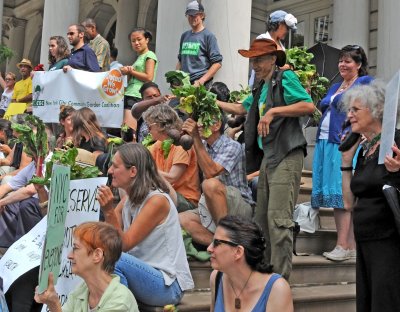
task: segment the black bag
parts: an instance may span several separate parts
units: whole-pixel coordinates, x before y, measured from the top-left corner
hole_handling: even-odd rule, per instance
[[[385,196],[389,206],[391,209],[394,216],[394,219],[397,230],[400,236],[400,211],[399,194],[399,190],[395,187],[388,185],[384,185],[383,188],[383,192]]]

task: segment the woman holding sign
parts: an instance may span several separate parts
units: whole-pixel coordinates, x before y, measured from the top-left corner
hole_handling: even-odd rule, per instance
[[[351,132],[362,134],[365,138],[360,152],[357,159],[357,163],[353,174],[352,160],[358,145],[357,143],[347,151],[343,151],[341,168],[342,174],[343,200],[345,209],[353,211],[354,232],[357,253],[356,272],[357,311],[393,311],[395,306],[400,307],[400,268],[399,264],[400,254],[400,236],[397,230],[392,211],[385,197],[382,189],[386,183],[399,189],[400,185],[400,135],[399,130],[395,132],[395,143],[392,149],[395,154],[386,156],[383,164],[378,164],[378,158],[380,149],[383,112],[385,100],[385,88],[382,82],[376,81],[368,85],[357,86],[348,91],[344,96],[343,101],[347,110],[347,116],[351,124]]]
[[[115,272],[121,276],[121,282],[128,286],[139,301],[151,306],[160,306],[179,303],[185,290],[193,288],[193,282],[187,260],[180,227],[177,210],[168,193],[168,187],[159,174],[149,151],[142,144],[130,143],[121,146],[116,153],[112,161],[112,165],[108,172],[112,177],[112,186],[123,189],[127,193],[126,200],[121,201],[114,210],[113,203],[113,194],[109,186],[101,186],[98,191],[98,199],[106,220],[117,228],[122,237],[123,251],[125,251],[116,265]]]
[[[124,286],[120,282],[118,276],[110,274],[113,272],[115,263],[120,258],[122,247],[122,242],[119,233],[111,226],[102,222],[88,222],[80,225],[74,230],[74,239],[73,248],[68,257],[71,262],[73,273],[83,278],[84,282],[74,291],[68,295],[68,299],[62,307],[54,287],[53,278],[52,274],[49,275],[49,282],[47,290],[41,294],[35,293],[35,300],[39,303],[45,303],[51,312],[66,311],[74,312],[103,311],[138,312],[137,303],[131,292]]]

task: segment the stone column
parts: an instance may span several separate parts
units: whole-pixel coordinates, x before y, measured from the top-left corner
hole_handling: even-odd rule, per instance
[[[0,43],[2,43],[2,39],[3,27],[3,14],[4,0],[0,0]]]
[[[400,68],[400,60],[399,56],[400,46],[398,20],[398,12],[400,12],[400,1],[395,0],[378,1],[378,34],[377,57],[377,77],[382,78],[389,82],[392,77]]]
[[[8,47],[12,49],[15,53],[13,57],[7,62],[6,68],[6,72],[11,71],[18,74],[18,69],[16,66],[17,63],[20,62],[23,56],[22,54],[24,50],[25,32],[26,20],[14,18],[6,18],[5,21],[10,29],[9,34],[9,40]]]
[[[243,58],[238,54],[237,50],[243,48],[248,49],[250,44],[251,8],[251,1],[235,0],[202,0],[206,15],[205,26],[216,35],[221,53],[223,57],[222,67],[215,77],[214,81],[221,81],[227,84],[231,90],[239,89],[239,84],[247,86],[248,76],[248,59]],[[168,87],[165,82],[164,73],[170,70],[174,70],[178,60],[177,57],[179,46],[180,35],[190,28],[185,14],[185,10],[188,0],[168,0],[168,1],[158,1],[157,35],[156,42],[156,53],[159,60],[159,64],[157,78],[157,82],[161,87],[162,91],[166,91]]]
[[[335,0],[333,3],[333,17],[330,19],[333,21],[332,42],[333,46],[339,49],[346,45],[351,44],[362,46],[367,54],[369,47],[369,0],[354,0],[350,1],[346,0]]]
[[[115,41],[115,46],[118,50],[118,59],[121,64],[126,65],[131,65],[135,59],[135,55],[133,50],[132,50],[128,36],[131,30],[137,26],[138,13],[139,9],[139,0],[119,0],[117,6],[117,19]]]
[[[40,63],[44,64],[46,69],[48,66],[48,44],[50,36],[63,36],[68,42],[66,34],[69,26],[72,24],[78,23],[79,13],[79,0],[45,0],[42,33],[41,50]]]

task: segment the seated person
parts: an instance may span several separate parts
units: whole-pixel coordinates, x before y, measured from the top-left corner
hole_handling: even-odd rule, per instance
[[[200,186],[196,155],[193,145],[190,150],[186,151],[180,146],[176,146],[172,144],[167,157],[163,148],[163,141],[169,139],[167,132],[170,128],[180,131],[182,123],[175,111],[167,105],[163,104],[150,107],[144,114],[143,117],[148,126],[153,139],[156,141],[149,149],[154,159],[159,173],[172,187],[171,196],[175,203],[179,212],[194,209],[196,208],[200,195]]]
[[[214,270],[210,277],[210,281],[212,297],[211,311],[219,312],[239,310],[246,311],[267,311],[294,312],[291,291],[288,282],[278,274],[272,273],[272,265],[266,263],[264,258],[265,240],[261,229],[255,222],[236,216],[226,216],[220,220],[214,235],[214,239],[207,250],[211,255],[211,265]]]
[[[72,119],[72,115],[75,110],[72,106],[62,105],[60,106],[59,121],[62,128],[62,131],[58,137],[56,142],[56,146],[57,148],[61,148],[67,143],[70,141],[72,143],[73,128]]]
[[[247,184],[244,151],[240,143],[235,141],[223,134],[224,125],[224,117],[222,116],[220,120],[216,120],[214,124],[211,128],[212,135],[202,141],[202,130],[195,121],[189,118],[183,123],[182,130],[188,133],[194,139],[194,146],[197,156],[198,164],[203,174],[204,178],[202,185],[203,194],[201,196],[198,205],[198,209],[194,211],[187,211],[179,214],[180,222],[182,227],[191,234],[194,241],[203,245],[208,245],[211,243],[216,226],[221,218],[227,215],[239,215],[250,218],[252,217],[255,204],[252,198],[251,192]]]
[[[96,116],[94,112],[90,108],[84,107],[78,110],[77,110],[72,113],[72,128],[73,126],[72,139],[73,145],[78,148],[84,149],[92,153],[97,157],[97,156],[106,152],[107,140],[101,129]]]
[[[119,147],[112,160],[112,164],[108,172],[112,177],[112,186],[123,189],[127,195],[114,210],[114,196],[109,186],[100,186],[97,197],[105,217],[105,221],[117,228],[122,238],[122,248],[124,252],[116,264],[115,271],[121,278],[121,283],[128,286],[137,300],[145,304],[155,306],[163,306],[167,304],[178,304],[185,291],[194,287],[186,255],[178,217],[178,213],[174,204],[168,193],[168,187],[158,172],[150,153],[143,145],[136,143],[128,143]]]
[[[23,150],[23,143],[16,143],[12,146],[9,142],[12,138],[19,136],[16,132],[12,130],[10,121],[4,119],[0,119],[0,140],[3,144],[0,144],[0,151],[4,153],[7,157],[0,159],[0,176],[1,184],[5,184],[23,168],[27,166],[33,160]]]
[[[62,307],[54,286],[52,273],[50,273],[48,288],[43,293],[39,294],[36,288],[35,299],[37,302],[46,304],[50,312],[68,311],[72,312],[79,311],[85,312],[96,311],[134,312],[139,311],[134,297],[130,291],[125,286],[120,283],[118,276],[112,274],[116,262],[120,257],[122,250],[122,240],[117,230],[111,225],[101,222],[87,222],[79,225],[74,232],[74,241],[72,250],[67,257],[71,261],[73,273],[81,277],[84,281],[77,289],[70,293],[66,302]]]

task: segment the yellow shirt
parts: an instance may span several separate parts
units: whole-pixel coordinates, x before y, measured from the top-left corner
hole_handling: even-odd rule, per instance
[[[15,83],[13,97],[11,98],[18,100],[23,98],[28,95],[32,93],[32,81],[31,77],[29,77],[27,78],[19,81]],[[24,103],[26,104],[30,104],[30,102],[28,103]]]

